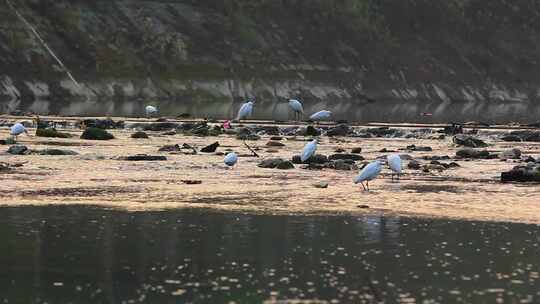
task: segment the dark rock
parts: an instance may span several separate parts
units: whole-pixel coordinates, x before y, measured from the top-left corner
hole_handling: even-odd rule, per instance
[[[360,147],[355,147],[357,148],[352,148],[351,151],[351,153],[358,154],[360,154],[362,152],[362,148]]]
[[[147,134],[145,132],[139,131],[140,132],[136,132],[131,135],[131,138],[140,139],[145,139],[149,138]]]
[[[86,128],[91,128],[110,129],[123,129],[124,127],[124,121],[120,121],[116,122],[111,119],[86,119],[82,121],[81,125],[85,127]]]
[[[12,147],[11,145],[7,151],[7,153],[15,155],[23,155],[28,153],[29,151],[27,147],[23,145],[13,145]]]
[[[453,142],[458,145],[467,147],[476,148],[487,147],[488,145],[483,141],[474,137],[462,134],[457,135],[453,137]]]
[[[294,167],[294,165],[289,161],[279,158],[274,158],[272,159],[266,159],[262,161],[258,164],[258,167],[265,168],[289,169],[295,168]]]
[[[506,135],[501,138],[502,140],[507,141],[515,142],[516,141],[523,141],[540,142],[540,131],[522,130],[520,131],[513,131]]]
[[[143,129],[146,131],[166,131],[177,128],[181,125],[179,123],[171,122],[154,122],[156,123],[151,123],[144,125]]]
[[[444,128],[444,129],[440,132],[448,135],[452,135],[459,134],[463,133],[463,127],[461,124],[451,123],[451,125]]]
[[[131,161],[164,161],[168,159],[164,156],[157,155],[137,154],[138,155],[133,155],[119,158],[122,160]]]
[[[540,182],[540,166],[518,166],[507,172],[501,172],[501,182]]]
[[[38,137],[42,137],[59,138],[67,138],[71,137],[71,135],[67,133],[58,132],[55,128],[37,128],[36,131],[35,135]]]
[[[269,138],[271,139],[269,140],[276,141],[281,141],[283,138],[280,136],[273,136]]]
[[[433,160],[449,160],[450,158],[450,157],[446,155],[442,156],[438,156],[435,155],[431,156],[423,156],[423,159],[426,160],[430,161]]]
[[[383,153],[396,152],[393,150],[389,150],[385,148],[382,149],[378,152]]]
[[[80,137],[81,139],[94,140],[107,140],[114,139],[114,136],[108,132],[103,129],[92,127],[88,127],[90,128],[86,128]]]
[[[356,170],[359,168],[353,163],[354,164],[349,163],[342,159],[341,160],[337,160],[333,161],[331,167],[336,170],[343,170],[345,171]]]
[[[325,164],[311,163],[310,163],[306,166],[302,167],[303,169],[312,170],[321,170],[327,167]]]
[[[509,134],[501,137],[501,140],[509,142],[521,142],[522,140],[522,138],[517,135],[513,135]]]
[[[520,159],[522,154],[521,150],[516,148],[512,149],[511,149],[503,151],[500,156],[501,159]]]
[[[321,129],[317,128],[314,127],[310,125],[305,128],[301,128],[296,131],[296,135],[301,136],[320,136],[322,132]]]
[[[182,183],[190,185],[198,184],[202,184],[202,181],[200,180],[181,180]]]
[[[208,153],[212,153],[216,151],[216,149],[220,146],[219,142],[215,142],[201,149],[200,152]]]
[[[296,135],[296,133],[298,129],[298,127],[288,127],[281,129],[282,134],[288,136]]]
[[[261,137],[258,135],[252,130],[248,128],[244,127],[237,130],[237,133],[236,138],[239,140],[259,140]]]
[[[292,162],[287,160],[282,161],[284,162],[279,163],[276,167],[278,169],[285,170],[289,169],[293,169],[295,168]]]
[[[340,147],[338,148],[337,148],[333,151],[337,153],[341,153],[345,152],[345,149],[344,149]]]
[[[413,144],[406,147],[405,149],[409,151],[419,151],[428,152],[432,151],[432,148],[428,146],[417,146]]]
[[[78,155],[78,153],[74,151],[69,150],[55,149],[47,149],[37,152],[41,155]]]
[[[464,149],[458,150],[456,153],[456,157],[459,158],[463,158],[482,159],[489,159],[494,157],[486,150],[475,150],[471,148],[466,148]]]
[[[357,208],[364,209],[368,209],[371,208],[367,205],[357,205]]]
[[[361,161],[365,158],[357,154],[333,154],[334,155],[330,155],[328,158],[329,161],[338,160],[344,160]]]
[[[275,126],[260,126],[257,131],[262,132],[267,135],[276,136],[281,134],[279,127]]]
[[[322,181],[312,184],[315,188],[319,188],[323,189],[328,188],[329,184],[329,183],[325,181]]]
[[[421,166],[421,163],[415,160],[411,160],[411,162],[410,160],[407,166],[407,168],[414,170],[420,170]]]
[[[530,163],[535,163],[536,161],[536,159],[534,157],[530,156],[529,156],[522,161]]]
[[[172,131],[169,131],[161,133],[162,135],[166,136],[170,136],[177,135],[177,132],[174,130],[170,130]]]
[[[446,164],[445,167],[450,168],[456,168],[461,167],[458,163],[454,162],[453,162]]]
[[[340,124],[337,126],[329,129],[326,133],[327,136],[346,136],[353,130],[346,124]]]
[[[270,141],[266,143],[266,146],[273,147],[282,147],[286,145],[280,142],[274,141]]]
[[[320,154],[315,154],[304,162],[301,161],[301,159],[300,155],[296,155],[292,157],[292,162],[295,164],[303,164],[301,163],[307,164],[314,163],[319,164],[323,164],[327,162],[328,162],[328,158],[324,155]]]
[[[180,151],[181,149],[179,145],[177,144],[173,145],[166,145],[158,149],[160,150],[157,151],[162,152],[167,152]]]
[[[7,145],[7,141],[5,140],[0,140],[0,145]]]
[[[391,138],[400,137],[404,136],[404,132],[402,130],[398,129],[393,129],[386,127],[381,127],[377,128],[371,128],[362,130],[362,133],[370,134],[372,138],[373,137],[384,137]]]

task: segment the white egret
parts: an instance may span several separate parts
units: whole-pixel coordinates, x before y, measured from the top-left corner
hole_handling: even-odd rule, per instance
[[[20,123],[17,123],[13,125],[10,130],[10,135],[12,135],[17,141],[17,136],[23,133],[26,133],[28,136],[28,132],[24,126]]]
[[[157,107],[149,105],[147,106],[146,106],[145,110],[147,118],[148,117],[149,117],[157,113]]]
[[[331,111],[323,110],[318,112],[317,112],[311,115],[310,118],[313,121],[319,121],[329,119],[332,113]]]
[[[402,170],[402,161],[400,156],[398,155],[400,154],[392,154],[387,156],[387,161],[388,165],[393,172],[392,175],[392,181],[394,178],[394,172],[397,176],[398,181]]]
[[[356,184],[360,182],[364,189],[365,192],[365,190],[369,191],[369,181],[370,181],[376,178],[380,173],[382,169],[382,164],[379,160],[375,160],[377,161],[372,162],[367,165],[360,171],[359,175],[355,177],[353,181]],[[366,186],[364,185],[364,181],[366,182]]]
[[[304,162],[314,155],[316,151],[317,147],[317,140],[315,139],[305,145],[302,152],[301,157],[301,161]]]
[[[255,101],[251,100],[242,105],[238,112],[238,114],[236,120],[241,120],[251,116],[253,109],[254,102]]]
[[[224,163],[228,166],[232,168],[237,162],[238,161],[238,157],[236,153],[235,152],[231,152],[227,154],[224,159]]]
[[[295,99],[291,99],[287,101],[290,107],[293,111],[295,115],[295,119],[296,121],[300,120],[301,116],[303,113],[303,107],[301,102]]]

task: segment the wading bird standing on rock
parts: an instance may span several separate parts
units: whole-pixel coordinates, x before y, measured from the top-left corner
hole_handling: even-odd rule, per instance
[[[382,169],[382,164],[379,160],[375,160],[377,161],[372,162],[367,165],[360,171],[359,175],[355,177],[353,181],[356,184],[360,182],[364,189],[364,191],[369,191],[369,181],[370,181],[376,178],[380,173]],[[366,183],[366,185],[363,184],[364,180]]]
[[[299,121],[300,120],[303,113],[303,107],[301,102],[295,99],[291,99],[287,101],[290,107],[293,111],[295,115],[295,121]]]
[[[301,157],[301,161],[304,162],[314,155],[316,151],[317,147],[317,140],[315,139],[305,145],[302,152]]]
[[[157,109],[155,106],[147,105],[149,106],[146,106],[145,110],[147,118],[148,118],[157,113],[158,110]]]
[[[240,120],[244,119],[252,115],[253,107],[254,103],[254,99],[252,99],[242,105],[238,112],[236,119],[237,121]]]
[[[17,123],[13,125],[10,130],[10,135],[14,137],[15,141],[17,140],[17,136],[23,133],[26,133],[26,135],[29,135],[28,132],[24,126],[20,123]]]
[[[238,159],[238,157],[236,153],[235,152],[231,152],[227,154],[224,159],[224,163],[228,166],[232,168],[237,163]]]
[[[394,174],[398,175],[397,176],[398,181],[399,180],[401,172],[402,172],[402,164],[401,157],[397,154],[392,154],[387,156],[387,161],[388,165],[392,171],[392,180],[394,180]]]

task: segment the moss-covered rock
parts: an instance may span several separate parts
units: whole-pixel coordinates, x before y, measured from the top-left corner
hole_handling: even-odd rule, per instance
[[[35,135],[38,137],[42,137],[61,138],[67,138],[71,137],[71,135],[67,133],[63,133],[58,131],[54,128],[37,128],[36,131]]]
[[[80,137],[81,139],[96,140],[107,140],[114,139],[114,136],[110,133],[105,130],[98,128],[90,127],[85,129],[85,130]]]

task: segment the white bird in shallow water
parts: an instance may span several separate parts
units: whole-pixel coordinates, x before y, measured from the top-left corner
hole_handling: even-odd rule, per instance
[[[156,114],[158,110],[157,109],[155,106],[147,105],[149,106],[146,106],[145,110],[147,117],[151,117],[149,116]]]
[[[295,99],[290,99],[288,102],[288,103],[290,107],[294,112],[295,116],[295,120],[300,120],[301,116],[303,113],[303,107],[301,102]]]
[[[315,139],[305,145],[302,152],[301,157],[301,161],[304,162],[314,155],[316,151],[317,147],[317,140]]]
[[[237,162],[238,161],[238,157],[236,153],[235,152],[231,152],[227,154],[224,159],[224,163],[228,166],[232,168]]]
[[[392,175],[392,181],[394,178],[394,172],[397,176],[398,181],[402,170],[402,162],[401,157],[397,154],[392,154],[387,156],[387,161],[388,165],[393,172]]]
[[[24,126],[20,123],[17,123],[13,125],[10,130],[10,135],[12,135],[17,141],[17,136],[23,133],[26,133],[28,136],[28,132]]]
[[[369,191],[369,181],[370,181],[376,178],[380,173],[382,169],[382,164],[379,160],[375,160],[377,161],[372,162],[367,165],[360,171],[359,175],[355,177],[353,181],[356,184],[360,182],[364,189],[365,192],[365,190]],[[366,186],[364,185],[364,181],[366,182]]]
[[[255,101],[251,100],[242,105],[238,112],[236,119],[237,120],[241,120],[251,116],[253,109],[254,102]]]
[[[317,112],[311,115],[310,118],[311,120],[316,121],[324,120],[329,119],[332,113],[331,111],[323,110],[318,112]]]

